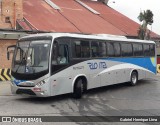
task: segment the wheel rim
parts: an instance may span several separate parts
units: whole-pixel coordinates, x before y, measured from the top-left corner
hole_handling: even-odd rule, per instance
[[[137,78],[136,74],[133,74],[132,77],[132,83],[136,84],[137,80]]]

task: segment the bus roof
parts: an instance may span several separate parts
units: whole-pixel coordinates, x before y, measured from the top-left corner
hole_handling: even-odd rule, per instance
[[[156,42],[148,40],[132,39],[128,39],[127,37],[123,36],[114,35],[106,34],[88,34],[72,33],[41,33],[39,34],[34,34],[30,35],[20,38],[21,39],[26,38],[41,37],[46,36],[50,36],[54,39],[60,37],[68,37],[79,38],[92,39],[105,40],[120,41],[131,42],[146,43],[152,43],[156,44],[154,43]]]

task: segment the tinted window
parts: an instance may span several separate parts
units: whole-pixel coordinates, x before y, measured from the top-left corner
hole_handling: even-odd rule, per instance
[[[150,56],[150,46],[148,44],[144,44],[143,46],[144,52],[144,56]]]
[[[90,50],[89,41],[81,41],[81,57],[84,58],[90,57]]]
[[[142,44],[137,44],[135,43],[133,44],[134,56],[143,56],[143,51]]]
[[[74,40],[73,44],[72,48],[73,46],[72,51],[72,56],[76,58],[80,58],[81,56],[81,42],[79,41],[75,41]]]
[[[64,64],[68,63],[69,53],[68,49],[68,45],[60,44],[59,43],[59,48],[58,52],[57,63],[60,64]]]
[[[99,55],[98,47],[99,48],[98,42],[92,41],[91,44],[91,51],[92,57],[98,57]]]
[[[86,58],[90,57],[89,41],[86,41],[76,40],[73,42],[72,49],[72,56],[76,58]]]
[[[114,47],[115,55],[116,57],[121,56],[121,52],[120,45],[119,43],[114,43]]]
[[[156,45],[152,44],[150,46],[150,56],[155,56],[155,46]]]
[[[114,55],[114,47],[113,43],[107,43],[107,52],[108,56],[113,57]]]
[[[106,57],[107,51],[106,43],[104,42],[99,42],[99,56],[102,57]]]
[[[67,44],[62,44],[60,43],[64,40],[63,39],[59,39],[59,42],[55,41],[53,46],[52,53],[52,65],[67,64],[69,60],[69,48]]]
[[[122,42],[121,47],[122,56],[126,57],[127,56],[133,56],[132,44],[127,43],[123,43]]]

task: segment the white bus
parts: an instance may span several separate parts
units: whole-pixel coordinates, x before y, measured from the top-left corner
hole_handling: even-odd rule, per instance
[[[41,97],[45,97],[58,95],[68,93],[73,93],[74,97],[81,98],[83,92],[89,89],[110,85],[119,83],[128,82],[132,85],[136,85],[138,80],[151,77],[156,73],[156,65],[155,46],[155,42],[151,41],[140,40],[132,39],[128,39],[124,37],[109,35],[89,35],[69,33],[50,33],[46,34],[42,34],[27,36],[20,39],[16,44],[12,62],[11,73],[11,89],[13,94],[26,94]],[[9,51],[8,54],[8,59],[9,57]]]

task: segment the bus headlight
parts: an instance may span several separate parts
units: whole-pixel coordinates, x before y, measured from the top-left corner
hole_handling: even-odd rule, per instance
[[[47,79],[41,81],[36,84],[37,86],[41,86],[45,84],[47,81]]]

